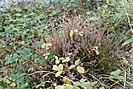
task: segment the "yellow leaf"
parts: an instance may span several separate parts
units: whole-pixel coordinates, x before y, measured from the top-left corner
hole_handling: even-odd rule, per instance
[[[78,59],[75,61],[75,65],[78,65],[80,63],[80,59]]]
[[[71,38],[73,35],[73,30],[71,30],[70,35]]]
[[[63,70],[63,64],[61,64],[58,66],[58,70]]]
[[[38,68],[42,70],[44,68],[42,66],[38,66],[40,67]]]
[[[97,56],[98,54],[99,56],[99,54],[98,50],[95,50]]]
[[[127,62],[126,58],[122,57],[123,61],[123,63],[128,64],[128,60]]]
[[[57,83],[54,83],[53,86],[57,86]]]
[[[133,52],[133,48],[130,48],[132,49],[128,52]]]
[[[66,76],[64,77],[63,78],[63,82],[66,84],[71,84],[71,83],[70,79]]]
[[[58,59],[63,60],[66,58],[62,57]]]
[[[50,43],[45,44],[48,46],[52,46],[52,44]]]
[[[99,55],[98,46],[94,46],[93,49],[96,53],[96,55]]]
[[[84,73],[85,71],[86,70],[82,67],[78,66],[77,69],[78,72],[80,73]]]
[[[45,57],[45,60],[49,59],[48,58],[47,54]]]
[[[58,60],[58,57],[56,56],[55,55],[55,59]]]
[[[46,56],[46,54],[43,54],[43,56]]]
[[[50,53],[46,53],[47,56],[51,54]]]
[[[82,36],[83,36],[83,32],[80,32],[79,35]]]
[[[56,65],[54,65],[52,69],[56,71],[58,71],[58,66]]]
[[[73,89],[73,86],[68,84],[66,84],[65,89]]]
[[[14,82],[9,85],[15,87],[16,85]]]
[[[45,43],[40,47],[45,48],[49,48],[47,47],[52,46],[52,44],[50,43]]]
[[[45,44],[44,44],[40,47],[45,48]]]
[[[60,74],[64,71],[58,71],[55,76],[56,77],[60,76]]]
[[[46,47],[45,47],[47,51],[49,48],[47,45]]]
[[[58,64],[59,64],[60,60],[56,59],[55,63]]]
[[[106,13],[105,9],[103,9],[102,14],[102,15],[106,15]]]
[[[61,61],[63,62],[67,62],[71,60],[69,59],[71,58],[67,57],[63,60]]]
[[[76,33],[79,31],[76,29],[73,31]]]
[[[72,69],[76,67],[75,65],[72,65],[68,68],[71,69]]]
[[[73,54],[72,53],[68,53],[69,56]]]
[[[34,68],[29,68],[28,72],[30,72],[34,70]]]
[[[56,89],[64,89],[64,86],[59,85],[54,88]]]

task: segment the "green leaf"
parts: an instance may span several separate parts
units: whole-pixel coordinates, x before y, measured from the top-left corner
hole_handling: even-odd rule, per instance
[[[25,74],[26,76],[26,73],[22,73],[18,76],[17,77],[18,79],[24,76]]]
[[[25,49],[18,51],[21,53],[27,58],[29,58],[31,56],[31,52],[30,49],[26,48],[23,48]]]
[[[20,73],[22,74],[16,73],[18,74],[11,74],[10,76],[14,81],[15,79],[17,83],[22,83],[24,81],[24,77],[22,77],[26,74],[24,73]]]
[[[110,73],[111,75],[115,76],[119,76],[120,72],[120,70],[118,68],[117,70]]]
[[[4,87],[2,86],[0,86],[0,89],[4,89]]]
[[[0,81],[4,80],[2,79],[4,78],[0,78]]]
[[[99,82],[96,81],[89,84],[92,86],[94,86]]]
[[[31,53],[30,50],[31,49],[25,48],[20,52],[25,55],[26,55]]]
[[[16,82],[19,83],[23,83],[24,79],[25,78],[19,78],[21,79],[17,79]]]
[[[22,84],[24,85],[20,87],[23,89],[27,89],[26,88],[28,85],[28,83],[24,83],[26,84]]]
[[[111,72],[111,76],[109,78],[113,79],[112,78],[120,80],[118,79],[124,79],[124,76],[120,76],[119,73],[120,75],[120,70],[119,69],[115,70],[117,71]]]
[[[17,13],[18,12],[19,12],[23,11],[19,8],[16,8]]]
[[[80,82],[73,82],[74,86],[80,86],[81,85]]]
[[[54,57],[54,53],[50,53],[49,57],[48,55],[48,60],[52,59]]]
[[[81,86],[85,88],[83,89],[93,89],[93,87],[89,85],[85,85],[87,86]]]
[[[15,62],[17,59],[18,54],[17,56],[16,52],[13,56],[14,57],[12,57],[8,55],[7,55],[5,59],[8,59],[7,63],[6,61],[5,64],[9,64]]]
[[[84,73],[85,71],[86,70],[82,67],[78,66],[77,69],[78,72],[80,73]]]
[[[1,24],[0,27],[0,31],[4,29],[3,28]]]
[[[8,79],[4,78],[3,81],[8,84],[10,84],[10,81]]]
[[[116,79],[121,80],[119,79],[124,79],[126,77],[122,76],[117,76]]]
[[[122,45],[126,45],[132,42],[133,42],[133,37],[125,41]]]
[[[19,13],[17,13],[17,14],[15,15],[19,17],[23,15]]]
[[[16,82],[15,84],[14,82],[9,85],[15,87],[16,86]]]
[[[84,84],[86,80],[87,79],[81,79],[80,82],[82,84]]]

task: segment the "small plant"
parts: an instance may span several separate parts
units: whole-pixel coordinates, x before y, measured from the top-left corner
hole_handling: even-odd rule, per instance
[[[78,59],[75,61],[75,64],[70,66],[69,69],[72,69],[76,67],[77,71],[80,73],[84,73],[85,72],[85,69],[82,67],[81,66],[78,66],[80,64],[81,61],[80,61],[80,59]],[[76,66],[77,66],[77,67]]]
[[[94,87],[97,83],[97,81],[93,82],[89,82],[89,80],[87,83],[85,79],[82,79],[78,82],[74,82],[74,86],[80,86],[84,88],[85,89],[93,89],[93,85]]]
[[[112,79],[118,79],[119,80],[124,79],[124,76],[120,76],[120,70],[118,68],[117,70],[110,73],[111,74],[109,78]]]
[[[111,42],[107,41],[107,38],[100,34],[103,34],[102,31],[97,30],[94,32],[92,31],[91,33],[91,26],[90,29],[84,28],[82,28],[86,23],[83,22],[85,21],[80,18],[78,16],[77,19],[83,23],[78,22],[74,17],[72,21],[70,18],[69,22],[66,22],[66,30],[62,31],[59,31],[60,35],[55,32],[54,29],[53,29],[51,37],[46,40],[48,44],[49,43],[52,43],[53,46],[48,49],[52,51],[60,57],[64,56],[64,57],[68,56],[69,53],[72,53],[71,60],[70,62],[72,63],[71,67],[73,68],[76,66],[71,62],[76,61],[77,56],[81,61],[88,63],[90,62],[95,63],[90,66],[88,65],[84,66],[83,64],[84,68],[78,66],[79,67],[76,67],[79,72],[80,69],[83,73],[85,70],[83,69],[89,68],[91,67],[93,71],[93,68],[99,68],[99,73],[102,68],[103,68],[105,72],[106,68],[108,70],[112,68],[116,65],[116,66],[118,65],[112,63],[116,62],[118,58],[114,51],[111,50],[113,49],[115,50],[116,48],[111,45]],[[112,62],[108,62],[111,58]],[[112,55],[114,55],[114,57],[109,57]],[[76,24],[81,24],[81,26]],[[89,24],[89,20],[87,23]],[[69,27],[70,25],[71,27],[71,28]],[[71,24],[72,23],[74,24]],[[72,28],[74,29],[71,29]],[[104,55],[105,54],[107,55]],[[94,61],[95,59],[95,62]],[[107,74],[107,71],[106,72]]]
[[[126,55],[123,55],[122,52],[125,54],[125,51],[123,52],[123,46],[130,46],[127,48],[131,49],[128,53],[132,53],[133,44],[133,40],[131,34],[131,30],[127,31],[130,25],[130,29],[133,23],[132,16],[132,5],[131,0],[119,0],[121,1],[113,0],[67,0],[63,1],[59,0],[50,0],[46,3],[38,3],[33,1],[29,1],[24,0],[24,2],[13,2],[9,3],[7,8],[0,6],[1,10],[0,11],[0,89],[65,89],[114,89],[125,88],[129,89],[132,88],[131,84],[133,80],[132,75],[132,70],[133,68],[132,63]],[[128,40],[123,42],[124,38],[128,38]],[[127,23],[130,18],[130,24]],[[123,8],[123,1],[125,5]],[[126,14],[124,13],[126,8]],[[128,16],[125,15],[128,13]],[[117,69],[120,68],[121,70]]]

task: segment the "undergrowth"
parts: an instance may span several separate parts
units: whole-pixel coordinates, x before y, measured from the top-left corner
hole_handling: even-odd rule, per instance
[[[70,0],[66,3],[56,2],[51,2],[50,5],[44,5],[44,3],[28,2],[14,2],[9,4],[8,7],[3,7],[0,14],[0,89],[59,89],[121,89],[132,89],[132,83],[133,79],[132,70],[133,68],[131,60],[124,54],[124,48],[128,46],[128,51],[131,52],[133,47],[131,30],[127,30],[130,28],[126,15],[123,10],[122,1],[118,1],[112,0],[113,1],[105,0],[107,1],[102,0],[97,2],[97,0],[92,1],[90,0]],[[130,8],[127,3],[127,7],[131,9],[131,6]],[[132,15],[131,18],[131,23],[132,21]],[[120,2],[120,4],[117,3]]]

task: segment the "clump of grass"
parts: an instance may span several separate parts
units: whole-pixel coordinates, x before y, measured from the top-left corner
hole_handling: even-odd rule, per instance
[[[81,18],[77,17],[74,18],[70,18],[72,19],[67,18],[64,19],[64,23],[65,27],[64,30],[59,30],[61,31],[57,32],[53,29],[51,29],[51,37],[46,39],[47,42],[52,44],[53,45],[50,50],[60,57],[65,57],[69,55],[69,53],[72,53],[71,60],[71,61],[75,61],[78,58],[80,58],[86,69],[97,72],[98,73],[108,73],[114,69],[118,67],[115,66],[119,66],[117,64],[119,58],[118,58],[116,50],[117,52],[118,48],[113,46],[111,41],[108,41],[112,39],[110,39],[106,36],[104,36],[103,27],[97,26],[92,28],[89,20],[87,21]]]

